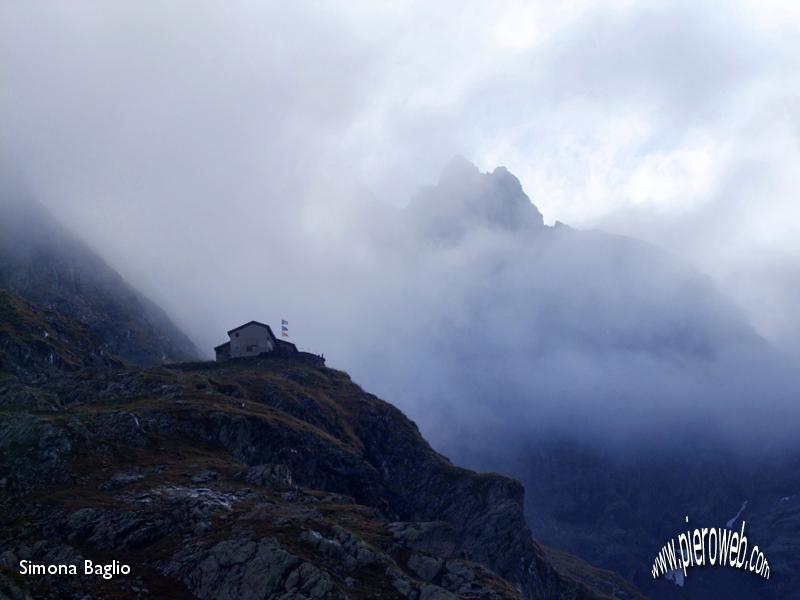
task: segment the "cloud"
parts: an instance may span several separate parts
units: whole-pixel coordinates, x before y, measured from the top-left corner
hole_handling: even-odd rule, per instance
[[[675,418],[670,399],[681,397],[681,407],[702,405],[704,394],[749,402],[760,391],[737,375],[748,361],[776,362],[761,353],[718,351],[751,325],[770,342],[791,349],[797,342],[797,239],[797,14],[778,2],[769,5],[625,2],[509,3],[500,8],[479,2],[291,4],[177,2],[162,6],[84,2],[55,6],[33,2],[0,7],[1,137],[37,197],[104,254],[127,278],[156,300],[208,351],[240,320],[289,318],[295,338],[409,411],[444,443],[444,427],[470,398],[466,428],[496,421],[495,403],[520,410],[519,427],[568,420],[589,402],[608,402],[601,415],[610,424],[652,422],[643,405]],[[457,153],[473,158],[484,172],[505,164],[551,225],[557,219],[579,227],[597,227],[657,243],[713,278],[721,293],[703,292],[666,262],[617,264],[616,242],[594,257],[562,240],[538,246],[493,231],[475,230],[464,244],[433,250],[408,233],[402,212],[421,185],[437,182],[442,165]],[[775,373],[774,395],[792,388],[783,372]],[[736,318],[728,296],[747,311]],[[539,356],[534,369],[520,357]],[[650,403],[641,403],[645,383]]]
[[[791,439],[791,424],[797,415],[791,399],[799,385],[788,358],[756,334],[745,316],[716,286],[676,257],[637,240],[563,227],[545,227],[532,220],[527,227],[499,226],[492,212],[476,211],[482,218],[464,219],[463,187],[444,178],[390,223],[391,229],[403,231],[395,244],[387,233],[372,250],[377,268],[347,302],[359,310],[330,307],[335,322],[346,327],[346,337],[332,342],[336,359],[344,362],[368,388],[401,405],[439,445],[459,456],[481,454],[476,448],[497,450],[531,439],[578,438],[584,443],[602,443],[605,447],[673,444],[677,433],[701,431],[706,444],[743,437],[781,446]],[[496,186],[487,201],[495,206],[514,205],[514,194]],[[418,213],[420,199],[437,206],[437,211]],[[474,176],[461,172],[462,182]],[[748,442],[739,451],[753,450]]]

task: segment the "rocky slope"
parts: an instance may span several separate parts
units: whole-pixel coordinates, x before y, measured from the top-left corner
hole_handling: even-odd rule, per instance
[[[788,454],[780,461],[773,455],[755,459],[718,447],[707,453],[695,436],[693,443],[676,444],[671,452],[643,453],[641,457],[624,457],[585,445],[565,442],[528,448],[523,460],[528,472],[519,474],[524,480],[539,483],[526,486],[527,517],[537,539],[580,556],[592,564],[615,570],[653,599],[758,598],[800,598],[798,583],[800,568],[800,480],[796,455]],[[688,516],[693,527],[729,527],[738,529],[744,519],[751,549],[756,544],[769,560],[771,576],[767,581],[753,574],[729,569],[706,567],[692,570],[681,586],[663,577],[654,582],[650,570],[655,552],[686,527],[684,517]],[[676,450],[681,446],[691,449],[689,456]]]
[[[2,189],[0,193],[0,287],[27,299],[71,317],[87,326],[97,335],[100,346],[134,364],[148,364],[195,359],[199,355],[192,343],[170,320],[163,310],[128,284],[92,250],[53,219],[46,209],[21,192]]]
[[[640,597],[634,589],[615,576],[535,544],[523,519],[523,488],[516,481],[493,474],[479,474],[455,467],[431,449],[411,422],[397,409],[360,389],[347,375],[309,359],[264,358],[225,364],[197,363],[147,368],[130,367],[109,354],[96,332],[81,323],[3,292],[0,304],[0,596],[15,598],[349,598],[474,599]],[[19,562],[80,564],[86,559],[105,564],[115,560],[131,566],[131,575],[106,579],[86,576],[36,577],[19,575]]]

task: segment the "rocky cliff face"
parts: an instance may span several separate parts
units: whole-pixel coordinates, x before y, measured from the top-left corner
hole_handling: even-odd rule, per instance
[[[163,310],[128,284],[83,242],[64,229],[44,208],[21,192],[0,190],[0,287],[40,305],[70,317],[89,328],[97,336],[100,347],[132,363],[141,365],[193,359],[199,355],[192,343],[170,320]]]
[[[523,490],[518,482],[493,474],[479,474],[455,467],[431,449],[411,422],[397,409],[360,389],[346,374],[298,359],[278,358],[146,368],[129,367],[98,348],[96,335],[83,324],[5,293],[0,295],[0,457],[0,595],[16,598],[174,598],[231,599],[402,598],[415,600],[545,598],[639,598],[637,592],[618,578],[535,544],[522,516]],[[104,564],[116,560],[131,566],[131,574],[107,579],[86,576],[36,577],[19,575],[19,562],[80,564],[87,559]]]

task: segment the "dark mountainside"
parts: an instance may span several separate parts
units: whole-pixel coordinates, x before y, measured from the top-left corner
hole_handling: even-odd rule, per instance
[[[537,539],[578,555],[593,564],[613,569],[638,585],[641,590],[653,599],[688,598],[735,598],[800,599],[800,459],[794,453],[777,462],[774,458],[747,461],[724,445],[705,447],[701,442],[689,447],[693,452],[677,453],[673,447],[625,457],[571,440],[531,443],[515,468],[507,469],[526,484],[526,514]],[[729,519],[733,520],[731,528],[738,530],[744,520],[751,550],[756,544],[768,558],[772,574],[768,581],[747,572],[711,567],[691,569],[682,588],[663,578],[653,582],[650,570],[655,553],[687,526],[683,520],[688,514],[691,527],[725,527]]]
[[[163,310],[128,284],[83,242],[67,231],[39,204],[25,196],[25,192],[9,191],[0,200],[0,287],[31,301],[73,318],[86,325],[96,334],[101,347],[133,364],[140,365],[198,359],[197,350],[185,335],[172,323]]]
[[[347,375],[310,360],[269,357],[225,363],[193,363],[145,368],[130,366],[109,354],[92,329],[70,318],[0,290],[0,598],[158,598],[247,599],[400,598],[412,600],[546,598],[641,598],[635,590],[616,576],[534,543],[523,517],[523,488],[518,482],[493,474],[478,474],[454,466],[430,448],[411,421],[392,406],[361,390]],[[24,577],[18,574],[19,562],[79,564],[87,558],[101,564],[115,560],[132,565],[132,577]]]

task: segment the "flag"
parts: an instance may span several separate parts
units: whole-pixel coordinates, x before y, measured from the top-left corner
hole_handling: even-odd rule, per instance
[[[282,326],[288,326],[288,321],[283,319],[281,321]]]
[[[288,332],[284,331],[282,331],[282,337],[289,337],[289,336]]]
[[[284,319],[281,319],[281,331],[282,337],[289,337],[288,328],[288,321]]]

